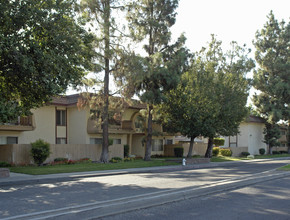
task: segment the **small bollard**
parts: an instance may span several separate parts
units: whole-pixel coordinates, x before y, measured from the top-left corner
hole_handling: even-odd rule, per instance
[[[185,166],[186,164],[186,159],[184,157],[182,161],[182,166]]]

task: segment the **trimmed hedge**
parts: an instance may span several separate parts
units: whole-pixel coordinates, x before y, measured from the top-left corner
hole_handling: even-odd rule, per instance
[[[264,148],[260,148],[259,151],[260,155],[264,155],[266,151]]]
[[[222,149],[224,148],[220,149],[220,152],[222,156],[232,156],[232,151],[229,149]]]
[[[31,144],[32,147],[30,153],[31,151],[31,154],[35,163],[39,166],[47,159],[50,154],[50,144],[41,139],[38,140],[32,143]]]
[[[214,147],[212,151],[212,155],[215,156],[217,156],[219,154],[220,148],[218,147]]]
[[[248,152],[241,152],[241,156],[246,157],[251,154]]]

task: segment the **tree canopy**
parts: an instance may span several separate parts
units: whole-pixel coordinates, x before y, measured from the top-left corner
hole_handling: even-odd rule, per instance
[[[213,138],[217,135],[232,135],[238,133],[238,128],[240,123],[244,118],[248,112],[246,105],[249,87],[249,82],[244,75],[251,70],[254,65],[252,60],[247,58],[245,48],[240,47],[233,41],[232,48],[229,52],[224,53],[221,48],[221,42],[216,40],[212,35],[212,39],[207,48],[203,48],[199,53],[196,53],[189,70],[182,76],[182,80],[176,89],[171,90],[167,95],[167,100],[160,106],[164,116],[165,125],[173,131],[182,133],[182,134],[191,138],[190,148],[187,157],[191,157],[194,138],[200,135],[210,138],[210,144],[207,155],[210,158]]]
[[[272,151],[272,147],[278,145],[278,140],[280,136],[280,132],[277,123],[282,120],[289,126],[290,110],[289,106],[290,104],[290,52],[289,48],[290,44],[290,23],[286,24],[285,21],[278,22],[275,18],[272,10],[268,16],[268,20],[262,29],[257,31],[255,39],[253,43],[256,49],[255,58],[259,68],[254,73],[254,86],[260,93],[253,96],[253,103],[255,104],[257,112],[264,118],[267,120],[265,130],[265,143],[267,143],[271,154]]]
[[[178,0],[142,0],[138,1],[132,1],[128,8],[127,18],[130,31],[135,43],[142,44],[146,55],[136,55],[124,66],[123,73],[117,77],[126,83],[129,93],[138,95],[139,99],[148,104],[148,113],[147,132],[145,156],[144,160],[150,160],[151,152],[152,130],[152,116],[154,105],[161,103],[164,97],[164,92],[174,88],[177,84],[181,74],[186,66],[186,62],[188,55],[188,51],[184,48],[185,38],[183,34],[175,43],[171,44],[171,34],[170,29],[175,23],[176,12],[175,11],[178,5]]]
[[[289,47],[290,45],[290,23],[286,24],[284,21],[278,22],[275,18],[272,11],[268,16],[268,20],[264,26],[264,28],[256,32],[256,38],[253,43],[256,49],[255,58],[259,68],[254,73],[254,87],[261,93],[254,95],[253,100],[258,112],[271,123],[279,122],[277,121],[282,120],[288,121],[290,117],[290,59],[289,61],[290,53]]]
[[[76,13],[77,5],[75,0],[50,0],[16,1],[8,0],[0,2],[0,94],[1,92],[0,101],[1,108],[0,121],[5,121],[10,120],[14,117],[28,113],[30,109],[38,107],[48,101],[54,96],[65,92],[69,84],[75,85],[79,83],[86,70],[90,68],[90,60],[92,53],[90,49],[90,45],[92,38],[79,23],[76,18]]]

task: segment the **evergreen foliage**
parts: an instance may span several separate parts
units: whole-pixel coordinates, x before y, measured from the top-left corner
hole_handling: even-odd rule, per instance
[[[97,86],[101,85],[101,89],[93,95],[89,93],[84,93],[80,105],[84,105],[87,104],[91,109],[96,110],[101,114],[100,120],[102,125],[103,134],[102,151],[100,159],[101,162],[108,162],[109,133],[108,130],[109,126],[110,114],[111,114],[110,109],[115,108],[109,105],[117,99],[110,98],[111,94],[109,92],[110,73],[118,70],[120,64],[118,60],[122,53],[123,46],[121,45],[122,35],[116,23],[116,19],[114,16],[124,8],[118,0],[82,0],[81,5],[83,11],[83,15],[87,18],[90,24],[91,32],[95,34],[94,48],[97,54],[96,57],[96,64],[93,72],[97,74],[104,71],[104,76],[103,80],[99,80],[97,76],[93,79],[84,81],[84,84],[89,87]],[[116,105],[120,106],[119,101]]]
[[[289,48],[290,42],[290,23],[286,23],[285,21],[278,22],[275,18],[272,10],[268,16],[268,20],[262,29],[256,32],[255,42],[253,42],[256,49],[255,57],[256,61],[259,65],[258,69],[254,73],[254,87],[261,93],[253,95],[253,101],[259,114],[268,121],[264,130],[265,138],[264,142],[268,144],[270,153],[272,152],[272,147],[278,145],[278,140],[280,136],[279,128],[277,124],[281,119],[289,125],[290,111],[290,58],[290,52]]]
[[[121,82],[126,84],[127,90],[127,94],[135,94],[139,96],[140,100],[148,104],[147,110],[148,114],[146,147],[144,160],[151,160],[152,127],[152,115],[154,111],[154,106],[163,102],[165,92],[173,88],[178,84],[180,76],[186,67],[186,62],[188,55],[188,51],[184,48],[185,38],[183,35],[174,43],[170,45],[171,36],[170,27],[174,26],[176,15],[176,9],[178,5],[178,0],[142,0],[138,1],[131,1],[128,11],[127,16],[128,23],[131,35],[135,42],[143,44],[146,55],[134,55],[116,78]],[[124,61],[129,60],[124,57]]]

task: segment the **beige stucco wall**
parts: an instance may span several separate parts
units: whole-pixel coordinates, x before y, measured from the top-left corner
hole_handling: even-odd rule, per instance
[[[263,143],[264,135],[263,136],[264,124],[262,123],[242,122],[239,128],[240,133],[238,134],[237,147],[242,149],[235,150],[236,153],[241,152],[247,149],[247,150],[250,154],[255,155],[259,154],[259,149],[262,148],[267,149],[267,147],[265,143]],[[225,143],[224,147],[229,147],[229,138],[225,136]],[[235,147],[231,147],[232,150]]]
[[[142,140],[144,136],[145,135],[139,134],[141,135],[134,134],[132,137],[132,145],[131,154],[134,155],[144,157],[145,153],[145,148],[146,147],[142,146]]]
[[[55,107],[53,106],[45,106],[38,109],[32,110],[33,115],[35,124],[35,129],[32,131],[25,131],[20,133],[18,137],[18,143],[25,144],[29,144],[39,139],[42,139],[47,142],[53,144],[55,143]]]
[[[70,107],[67,109],[68,115],[68,144],[90,144],[87,132],[87,120],[89,116],[89,110],[87,109],[78,110],[78,108],[76,107]]]
[[[125,109],[123,113],[122,114],[122,120],[131,120],[132,116],[136,113],[140,111],[139,110],[133,109]]]

